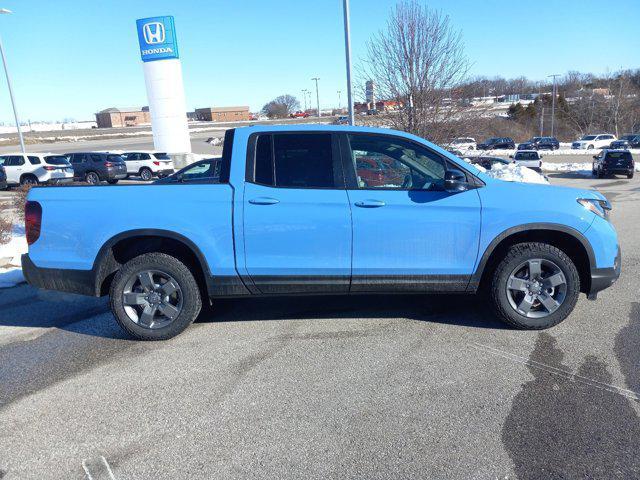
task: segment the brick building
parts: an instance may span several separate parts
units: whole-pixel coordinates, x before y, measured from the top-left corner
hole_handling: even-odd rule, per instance
[[[195,111],[195,116],[197,120],[206,121],[214,121],[225,122],[245,120],[250,120],[250,112],[248,106],[233,106],[231,107],[217,107],[197,108]]]
[[[151,119],[148,107],[136,108],[114,108],[108,108],[95,114],[98,128],[124,127],[142,125],[151,123]]]

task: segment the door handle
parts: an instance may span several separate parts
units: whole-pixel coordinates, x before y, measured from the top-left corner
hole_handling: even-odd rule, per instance
[[[279,203],[279,200],[273,198],[267,197],[256,197],[258,198],[251,199],[250,198],[249,203],[256,205],[273,205]]]
[[[357,207],[366,208],[377,208],[382,207],[386,205],[384,201],[369,199],[366,200],[354,202]]]

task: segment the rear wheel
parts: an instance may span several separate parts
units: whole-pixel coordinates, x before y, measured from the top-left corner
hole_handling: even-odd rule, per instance
[[[100,183],[100,179],[96,172],[87,172],[85,176],[85,182],[91,185],[96,185]]]
[[[28,174],[21,176],[20,183],[22,185],[32,185],[30,186],[36,185],[39,183],[37,177],[33,175],[29,174]]]
[[[142,168],[140,171],[140,176],[143,181],[148,181],[152,180],[153,175],[150,169],[148,168]]]
[[[578,271],[569,257],[561,250],[548,244],[540,243],[523,243],[512,246],[496,269],[490,288],[491,305],[498,317],[505,322],[520,329],[544,329],[559,324],[573,311],[580,292],[580,283]]]
[[[194,277],[188,268],[176,258],[162,253],[149,253],[137,257],[127,262],[115,276],[110,289],[110,302],[112,311],[119,325],[132,336],[140,340],[163,340],[171,338],[182,332],[195,320],[201,309],[202,305],[199,287]]]

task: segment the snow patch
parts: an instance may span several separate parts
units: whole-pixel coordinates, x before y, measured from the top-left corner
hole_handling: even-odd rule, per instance
[[[22,273],[21,260],[21,255],[28,252],[28,247],[23,226],[14,226],[12,233],[11,240],[7,243],[0,245],[0,288],[7,288],[15,286],[20,283],[24,282],[24,278]]]
[[[505,181],[530,183],[545,184],[549,183],[547,179],[532,169],[513,163],[507,164],[500,164],[496,163],[492,165],[491,170],[487,170],[483,173],[493,178]]]

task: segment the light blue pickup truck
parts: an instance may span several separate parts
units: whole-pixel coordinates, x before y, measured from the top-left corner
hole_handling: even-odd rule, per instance
[[[29,253],[23,257],[23,269],[28,282],[37,287],[96,296],[109,295],[115,319],[134,337],[147,340],[171,338],[185,329],[199,314],[203,301],[214,302],[216,298],[264,295],[442,293],[485,293],[497,316],[517,328],[540,329],[558,324],[572,312],[581,291],[593,299],[619,277],[621,263],[617,235],[608,219],[609,201],[595,191],[496,180],[422,138],[393,130],[320,125],[291,127],[257,126],[227,130],[217,175],[210,175],[198,164],[154,185],[32,188],[27,198],[26,225]]]

